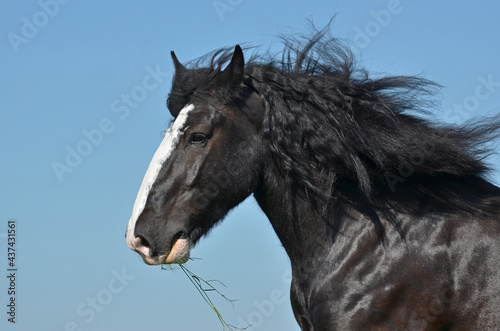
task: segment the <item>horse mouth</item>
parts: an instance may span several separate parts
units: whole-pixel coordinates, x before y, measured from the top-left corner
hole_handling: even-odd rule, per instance
[[[190,254],[190,250],[193,246],[190,239],[188,237],[184,232],[180,232],[172,238],[169,251],[161,255],[151,255],[149,244],[143,237],[136,237],[132,244],[128,243],[129,247],[141,255],[145,263],[149,265],[172,264],[182,264],[188,261]]]
[[[166,254],[160,256],[159,261],[163,264],[182,264],[188,261],[190,254],[190,250],[192,246],[191,242],[187,235],[183,232],[181,232],[174,236],[171,247],[170,251]]]

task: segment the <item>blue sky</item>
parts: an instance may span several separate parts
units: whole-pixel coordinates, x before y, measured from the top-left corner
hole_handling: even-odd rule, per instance
[[[246,43],[277,48],[277,34],[304,30],[306,19],[311,17],[318,26],[326,24],[334,13],[333,34],[352,44],[361,64],[375,74],[421,74],[443,85],[440,107],[434,113],[437,120],[458,124],[472,117],[492,114],[500,110],[500,30],[497,23],[500,4],[492,0],[479,2],[390,0],[380,1],[275,1],[221,0],[201,2],[189,1],[97,1],[41,0],[1,3],[0,8],[1,99],[0,146],[3,157],[0,168],[0,268],[7,273],[7,245],[5,237],[9,218],[17,221],[17,313],[15,326],[7,322],[8,285],[6,277],[0,277],[1,330],[222,330],[218,320],[180,270],[163,271],[158,267],[147,266],[125,245],[124,234],[137,192],[150,160],[171,120],[164,104],[174,70],[168,53],[174,49],[180,60],[185,62],[218,47]],[[233,306],[215,298],[215,303],[227,321],[237,326],[254,325],[247,330],[298,330],[288,299],[290,277],[288,259],[270,225],[251,197],[235,210],[193,250],[192,256],[203,259],[188,262],[187,266],[201,277],[220,280],[228,287],[220,289],[230,298],[239,300]],[[496,169],[491,179],[500,183],[500,158],[492,157],[490,161]]]

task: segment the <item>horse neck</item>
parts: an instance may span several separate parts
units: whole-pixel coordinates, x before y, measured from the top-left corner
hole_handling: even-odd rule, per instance
[[[316,261],[326,257],[333,243],[332,229],[320,216],[313,204],[307,199],[294,192],[290,192],[290,189],[280,177],[267,173],[260,188],[253,194],[262,209],[268,218],[287,253],[290,258],[293,267],[304,263],[304,261]]]

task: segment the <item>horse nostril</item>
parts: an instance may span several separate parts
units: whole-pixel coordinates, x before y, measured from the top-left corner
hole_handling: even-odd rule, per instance
[[[143,254],[144,256],[149,257],[151,256],[150,244],[149,243],[145,238],[141,236],[137,236],[134,240],[134,244],[135,250]]]
[[[149,248],[150,246],[149,241],[148,243],[147,239],[142,236],[139,235],[135,238],[138,239],[139,239],[139,245],[142,246]]]

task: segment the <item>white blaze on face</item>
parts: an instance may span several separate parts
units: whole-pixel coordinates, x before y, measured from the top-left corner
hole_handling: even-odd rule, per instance
[[[163,140],[154,155],[145,175],[134,204],[133,211],[128,224],[126,237],[127,245],[132,249],[134,249],[134,235],[135,225],[144,208],[150,191],[164,163],[169,157],[183,133],[182,129],[187,119],[189,113],[194,109],[194,105],[191,104],[184,107],[179,113],[172,126],[167,131]]]

